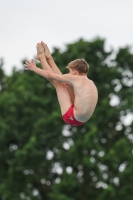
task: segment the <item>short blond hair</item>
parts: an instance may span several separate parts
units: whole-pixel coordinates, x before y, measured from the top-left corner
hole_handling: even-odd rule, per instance
[[[67,68],[70,69],[68,68],[73,69],[74,69],[78,71],[80,75],[81,74],[87,74],[89,70],[89,64],[84,60],[86,59],[77,59],[72,61],[68,64]]]

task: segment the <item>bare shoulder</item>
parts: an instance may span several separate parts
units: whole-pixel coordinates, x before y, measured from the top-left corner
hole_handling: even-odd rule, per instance
[[[91,79],[87,78],[89,83],[89,84],[94,85],[96,85],[94,83]]]
[[[97,89],[97,88],[95,84],[92,80],[88,79],[91,86]]]
[[[92,80],[87,77],[86,77],[83,82],[84,88],[86,88],[86,90],[89,90],[97,92],[97,88],[94,82],[92,81],[94,80]]]

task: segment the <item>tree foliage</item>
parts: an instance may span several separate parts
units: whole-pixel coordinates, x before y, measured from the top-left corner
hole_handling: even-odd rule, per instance
[[[90,69],[88,77],[93,80],[98,89],[99,97],[98,103],[95,111],[91,119],[86,123],[79,127],[72,127],[65,124],[61,118],[60,108],[58,104],[55,90],[48,81],[32,72],[25,72],[23,68],[19,70],[14,69],[10,76],[6,76],[4,72],[3,62],[0,63],[0,200],[38,199],[41,200],[86,200],[91,199],[96,200],[115,199],[120,200],[122,199],[131,200],[133,195],[132,185],[133,179],[132,171],[133,167],[133,122],[127,119],[133,112],[133,55],[129,47],[120,48],[114,57],[114,50],[108,51],[105,48],[105,39],[97,38],[89,42],[81,39],[74,43],[66,45],[66,49],[62,52],[59,48],[54,48],[52,55],[57,65],[63,73],[67,73],[66,67],[69,62],[77,58],[84,58],[90,64]]]

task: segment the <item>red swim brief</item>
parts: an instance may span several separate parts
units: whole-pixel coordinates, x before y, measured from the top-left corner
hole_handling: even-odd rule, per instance
[[[73,113],[74,109],[74,105],[72,105],[68,110],[62,117],[64,121],[68,124],[75,126],[79,126],[83,124],[85,122],[80,122],[76,120],[74,116],[74,111]]]

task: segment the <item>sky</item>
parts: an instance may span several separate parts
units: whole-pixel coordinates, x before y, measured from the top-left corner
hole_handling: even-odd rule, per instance
[[[22,67],[22,60],[27,59],[31,59],[35,57],[36,53],[36,44],[42,40],[48,45],[51,51],[55,47],[62,49],[68,44],[75,42],[79,39],[82,38],[88,41],[90,41],[97,37],[100,37],[106,40],[106,48],[110,48],[112,47],[117,51],[118,48],[123,47],[128,45],[133,47],[133,0],[89,0],[0,0],[0,58],[4,58],[4,67],[6,74],[11,74],[12,70],[14,66],[19,69],[23,68]]]

